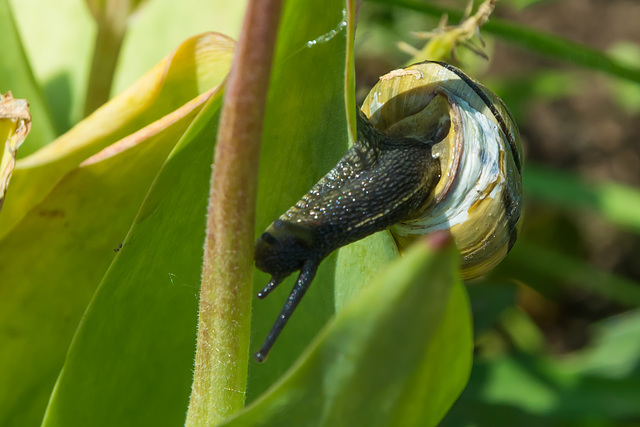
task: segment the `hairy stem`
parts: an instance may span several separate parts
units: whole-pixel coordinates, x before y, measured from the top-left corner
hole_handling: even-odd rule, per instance
[[[203,426],[215,424],[244,406],[249,352],[254,226],[258,163],[264,112],[273,53],[280,16],[281,0],[251,0],[248,5],[238,46],[230,73],[219,127],[210,194],[202,278],[197,345],[194,378],[186,422],[186,426]]]

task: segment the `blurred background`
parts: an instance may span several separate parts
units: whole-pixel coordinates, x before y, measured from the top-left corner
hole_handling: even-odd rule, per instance
[[[526,210],[520,239],[504,262],[482,283],[470,284],[477,340],[476,359],[469,385],[442,425],[449,426],[640,426],[640,269],[640,2],[628,0],[501,0],[489,24],[481,30],[488,61],[460,45],[451,61],[494,91],[507,103],[519,126],[525,155],[525,182]],[[357,97],[360,102],[381,75],[412,60],[396,46],[400,41],[421,49],[426,44],[411,33],[436,29],[444,8],[463,12],[467,1],[393,2],[365,2],[361,9],[356,40]],[[600,57],[600,52],[635,71],[624,78]],[[447,24],[459,24],[459,15],[452,11]],[[559,52],[558,43],[568,50]]]

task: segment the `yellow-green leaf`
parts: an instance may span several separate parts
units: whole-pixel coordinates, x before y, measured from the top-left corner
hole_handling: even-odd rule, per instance
[[[14,171],[11,194],[0,215],[0,237],[7,234],[31,208],[40,203],[63,177],[82,162],[102,149],[150,124],[220,83],[225,76],[230,65],[233,49],[233,41],[219,34],[210,33],[188,39],[166,58],[128,89],[55,141],[32,155],[18,161]]]
[[[29,141],[21,151],[33,152],[37,148],[46,144],[55,137],[54,124],[52,120],[47,102],[36,82],[28,56],[23,47],[23,42],[14,18],[13,8],[8,0],[0,0],[0,93],[11,91],[17,99],[25,99],[29,102],[31,113],[34,119],[34,123]]]
[[[94,119],[109,127],[104,135],[97,137],[88,120],[83,129],[70,131],[79,141],[66,136],[56,152],[47,151],[56,158],[45,165],[55,165],[56,182],[48,182],[37,166],[21,170],[34,187],[47,187],[40,200],[28,200],[21,218],[0,240],[0,302],[0,341],[0,380],[3,386],[0,392],[0,425],[38,425],[75,330],[87,306],[125,237],[157,173],[204,105],[220,92],[214,88],[228,71],[231,45],[228,39],[215,35],[205,35],[186,42],[174,55],[179,61],[156,70],[163,78],[151,81],[143,80],[136,88],[150,89],[135,93],[135,87],[126,93],[129,100],[139,99],[147,110],[135,105],[130,106],[122,99],[112,101],[117,105],[107,105]],[[136,109],[137,115],[118,117],[118,105],[123,109]],[[4,208],[20,209],[12,205],[16,200],[8,198]],[[182,105],[184,94],[175,91],[195,96]],[[103,148],[124,132],[122,139]],[[199,81],[193,77],[197,73],[206,78]],[[173,277],[166,273],[165,278],[170,284]],[[189,290],[192,299],[196,299],[194,290]],[[114,122],[109,124],[109,111]],[[17,189],[11,185],[9,193]]]

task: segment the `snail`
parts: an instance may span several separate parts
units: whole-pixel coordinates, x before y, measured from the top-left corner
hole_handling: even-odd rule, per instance
[[[336,249],[381,230],[390,229],[401,251],[417,237],[437,230],[449,229],[461,256],[461,273],[464,280],[484,275],[504,258],[516,240],[522,209],[522,164],[519,134],[513,118],[502,101],[494,94],[456,68],[446,63],[427,61],[388,73],[374,86],[357,113],[357,137],[355,143],[338,163],[293,206],[270,225],[258,238],[255,245],[255,263],[257,268],[271,275],[271,279],[257,297],[263,299],[289,275],[299,270],[298,279],[264,343],[254,357],[259,362],[264,361],[279,334],[311,283],[321,261]]]

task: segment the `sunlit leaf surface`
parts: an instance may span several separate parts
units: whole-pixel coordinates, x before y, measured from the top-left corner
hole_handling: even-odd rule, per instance
[[[220,103],[220,94],[212,98],[173,151],[154,182],[115,260],[107,272],[89,306],[72,344],[47,411],[44,426],[89,425],[97,426],[128,425],[177,425],[183,423],[190,389],[195,341],[200,269],[210,168]],[[87,387],[95,388],[93,393],[85,393]]]
[[[305,426],[344,426],[365,425],[388,426],[436,426],[465,385],[469,374],[472,355],[472,331],[466,291],[459,278],[458,255],[451,247],[431,249],[423,242],[419,242],[403,257],[379,272],[376,278],[359,294],[351,299],[319,335],[302,357],[275,386],[224,426],[294,425]]]
[[[23,146],[21,153],[32,152],[55,138],[54,124],[51,117],[49,107],[32,73],[32,66],[24,49],[23,41],[20,36],[11,3],[7,0],[1,0],[0,5],[0,93],[11,91],[16,99],[28,99],[31,113],[35,121],[28,143]]]
[[[143,79],[138,85],[140,92],[130,91],[124,99],[116,99],[95,116],[87,119],[81,127],[64,138],[50,146],[60,151],[48,151],[55,161],[45,163],[56,175],[56,182],[48,182],[38,166],[21,169],[22,176],[43,199],[37,201],[30,199],[11,183],[8,193],[17,196],[8,198],[0,215],[0,223],[5,226],[6,212],[18,212],[22,217],[0,240],[0,321],[3,344],[0,349],[2,388],[0,402],[0,424],[29,426],[40,423],[44,409],[78,323],[92,296],[125,237],[158,171],[175,145],[214,93],[211,88],[220,83],[229,67],[232,44],[224,37],[205,35],[187,42],[172,56],[181,58],[178,64],[164,63],[159,72],[172,78],[156,80]],[[126,130],[111,127],[102,138],[95,137],[94,128],[109,121],[109,116]],[[197,68],[211,68],[205,75],[220,77],[216,80],[208,77],[199,88],[193,78]],[[151,122],[140,121],[118,141],[111,141],[130,128],[121,124],[135,122],[140,116]],[[130,99],[140,99],[130,117],[126,115]],[[184,94],[173,91],[190,93],[194,99],[184,99]],[[24,200],[22,208],[13,204]],[[221,56],[210,55],[220,49]]]
[[[113,143],[145,127],[216,85],[225,77],[232,56],[233,42],[226,37],[212,33],[188,39],[177,49],[128,89],[58,139],[32,155],[17,161],[12,182],[12,193],[0,216],[0,238],[9,232],[32,207],[41,202],[62,178],[87,158]]]

